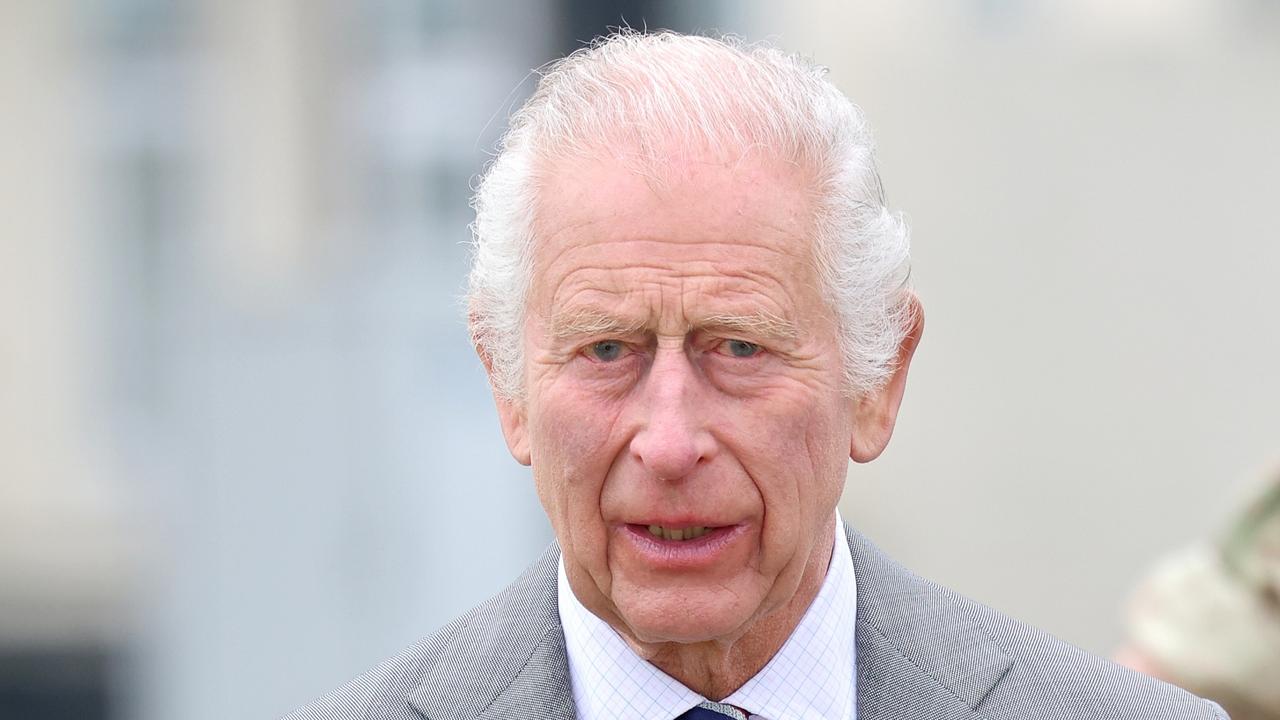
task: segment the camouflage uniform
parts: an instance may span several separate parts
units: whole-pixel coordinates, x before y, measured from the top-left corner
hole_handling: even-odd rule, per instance
[[[1189,548],[1164,560],[1143,580],[1129,604],[1127,621],[1130,649],[1154,667],[1156,675],[1221,704],[1235,720],[1280,720],[1280,471],[1272,473],[1256,497],[1234,521],[1221,541]]]

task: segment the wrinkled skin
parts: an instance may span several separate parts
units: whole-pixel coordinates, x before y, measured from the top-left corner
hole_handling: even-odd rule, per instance
[[[569,584],[583,605],[610,624],[639,654],[705,696],[722,699],[756,673],[784,642],[821,586],[833,547],[835,510],[850,458],[864,462],[877,456],[889,439],[919,324],[903,344],[897,374],[878,394],[852,399],[842,392],[842,367],[834,317],[822,297],[810,256],[813,210],[807,174],[792,166],[751,155],[732,161],[674,155],[659,182],[610,159],[559,164],[542,190],[525,335],[527,397],[521,402],[498,399],[504,433],[515,459],[532,465],[537,491],[559,539]],[[709,563],[668,563],[644,545],[643,528],[648,524],[717,526],[727,538]]]

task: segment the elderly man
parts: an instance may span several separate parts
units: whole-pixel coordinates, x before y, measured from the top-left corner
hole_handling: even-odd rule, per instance
[[[767,718],[908,719],[941,718],[1224,718],[1210,703],[1077,650],[912,575],[843,523],[835,510],[850,461],[876,458],[889,441],[924,315],[908,284],[907,230],[884,205],[864,118],[811,64],[774,50],[697,37],[627,33],[611,37],[552,66],[514,121],[476,196],[475,254],[470,283],[470,322],[476,347],[488,371],[507,444],[516,460],[529,466],[558,541],[506,591],[295,718]]]

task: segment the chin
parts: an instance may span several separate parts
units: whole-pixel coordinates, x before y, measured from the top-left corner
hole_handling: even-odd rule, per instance
[[[734,597],[718,587],[714,591],[692,592],[684,590],[673,593],[644,593],[649,596],[630,599],[618,606],[619,614],[637,641],[644,643],[672,643],[689,644],[737,639],[749,623],[751,613],[740,607],[741,596]]]

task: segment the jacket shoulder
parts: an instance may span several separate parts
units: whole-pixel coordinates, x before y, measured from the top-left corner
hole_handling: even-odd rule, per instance
[[[325,696],[285,716],[283,720],[420,720],[421,716],[409,706],[407,699],[410,692],[420,684],[429,668],[436,663],[443,648],[448,646],[475,611],[456,619],[431,636],[423,639]]]
[[[992,718],[1068,718],[1084,720],[1118,720],[1122,718],[1161,718],[1193,720],[1226,720],[1226,713],[1219,707],[1182,689],[1112,662],[972,601],[967,601],[979,622],[1009,654],[1013,663],[999,685],[982,703],[981,711]]]
[[[1224,720],[1227,716],[1216,704],[1090,653],[913,573],[886,555],[867,538],[846,525],[858,586],[858,626],[867,628],[867,658],[862,657],[863,641],[859,645],[859,693],[862,698],[863,672],[867,672],[869,699],[890,708],[919,701],[900,692],[904,674],[928,676],[915,687],[944,691],[985,720],[1117,720],[1135,718],[1167,718],[1177,720]],[[886,661],[886,669],[873,673],[863,662]]]

